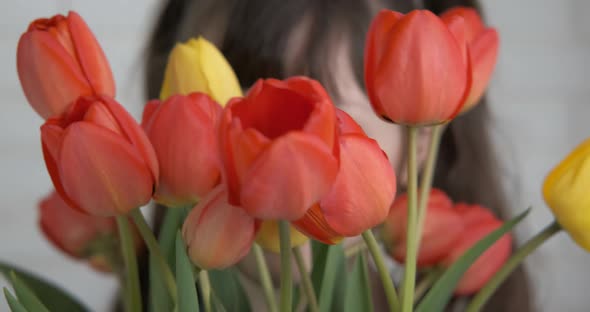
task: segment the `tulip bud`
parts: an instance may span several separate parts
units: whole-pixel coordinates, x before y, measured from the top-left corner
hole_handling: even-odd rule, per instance
[[[432,189],[428,198],[428,202],[426,208],[426,216],[424,220],[417,260],[418,267],[428,267],[436,265],[444,258],[455,243],[459,240],[464,228],[462,220],[460,216],[453,208],[453,204],[451,200],[443,191],[436,189]],[[393,258],[400,262],[404,263],[406,256],[408,195],[404,194],[397,197],[390,210],[383,231],[384,242],[390,251]]]
[[[103,271],[109,271],[111,265],[105,257],[105,252],[109,252],[99,247],[105,247],[110,242],[112,247],[114,247],[113,240],[115,240],[117,235],[116,221],[112,218],[98,217],[84,214],[69,207],[59,196],[56,192],[53,192],[39,203],[40,220],[40,228],[47,238],[53,245],[72,257],[79,259],[87,259],[95,267]]]
[[[230,98],[242,95],[241,87],[233,70],[223,55],[212,43],[201,37],[195,39],[191,39],[185,43],[178,43],[173,49],[169,57],[168,63],[166,67],[164,79],[160,95],[160,99],[164,100],[173,95],[178,94],[186,95],[193,92],[201,92],[210,95],[215,101],[223,106],[227,103]]]
[[[543,187],[543,196],[546,203],[552,211],[558,222],[568,233],[577,244],[586,250],[590,252],[590,196],[588,192],[590,188],[590,138],[578,146],[549,173],[544,182]]]
[[[461,112],[462,113],[468,110],[478,103],[488,85],[495,67],[497,59],[499,43],[499,39],[497,31],[493,28],[489,28],[485,26],[480,16],[474,8],[456,7],[441,15],[442,20],[449,25],[455,19],[459,18],[463,20],[463,29],[460,35],[456,35],[456,37],[463,36],[467,44],[469,58],[469,62],[472,74],[472,83],[471,88]]]
[[[158,166],[154,150],[142,129],[124,109],[120,104],[105,95],[94,97],[81,97],[59,118],[48,119],[41,128],[43,152],[47,168],[57,192],[71,206],[93,215],[104,216],[122,215],[147,203],[150,199],[158,179]]]
[[[182,230],[183,239],[188,247],[188,254],[192,262],[201,269],[222,269],[235,264],[246,256],[254,240],[258,226],[257,222],[240,208],[227,203],[227,192],[224,185],[220,185],[212,191],[196,206],[191,210],[184,223]]]
[[[17,54],[17,70],[23,91],[27,99],[35,111],[44,119],[59,115],[74,101],[80,96],[103,94],[114,97],[115,93],[115,86],[113,76],[107,60],[98,42],[82,18],[76,12],[69,12],[68,16],[57,15],[49,19],[37,19],[30,24],[28,30],[21,37],[18,43]]]
[[[443,267],[447,267],[451,265],[476,243],[495,230],[502,226],[502,222],[495,217],[486,209],[480,206],[476,205],[456,204],[455,209],[461,216],[464,228],[459,240],[453,244],[448,254],[442,262]],[[457,295],[470,295],[475,293],[484,286],[509,258],[511,251],[512,239],[511,234],[505,234],[489,248],[483,253],[479,257],[462,276],[454,292]]]
[[[408,125],[429,125],[443,123],[455,117],[462,107],[469,90],[471,72],[468,67],[465,51],[465,42],[457,40],[446,25],[434,13],[423,10],[415,10],[406,15],[383,9],[374,20],[369,29],[365,51],[365,85],[372,106],[377,115],[391,122]]]
[[[350,237],[359,235],[363,232],[383,222],[387,215],[396,191],[396,183],[394,171],[385,154],[380,148],[377,142],[367,137],[362,130],[351,117],[337,108],[338,125],[340,165],[336,179],[329,192],[300,219],[294,222],[295,227],[310,237],[328,244],[338,243],[342,237]]]
[[[142,125],[152,144],[158,158],[160,173],[158,187],[153,198],[158,202],[169,207],[178,207],[194,204],[216,186],[220,181],[220,173],[216,135],[216,122],[221,112],[221,107],[208,96],[202,93],[193,93],[186,96],[180,95],[172,96],[165,101],[153,100],[148,103],[144,111]]]
[[[301,77],[295,77],[282,81],[271,79],[258,81],[244,98],[236,98],[229,102],[222,114],[219,130],[221,157],[223,164],[222,173],[228,188],[229,203],[242,208],[253,217],[265,220],[271,219],[295,220],[301,218],[310,206],[318,202],[330,189],[336,177],[338,164],[335,108],[323,87],[316,81]]]

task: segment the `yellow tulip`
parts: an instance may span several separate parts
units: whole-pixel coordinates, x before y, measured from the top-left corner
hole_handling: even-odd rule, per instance
[[[261,225],[258,233],[256,238],[256,242],[264,249],[272,252],[279,253],[280,251],[279,227],[277,221],[264,221]],[[290,232],[291,246],[294,247],[302,245],[308,241],[308,237],[298,231],[292,226],[290,226]]]
[[[217,102],[223,106],[233,97],[242,96],[242,91],[236,75],[228,62],[223,55],[212,43],[201,37],[189,40],[185,43],[177,43],[171,52],[165,72],[164,80],[160,95],[160,99],[164,100],[172,95],[179,94],[185,95],[194,92],[200,92],[208,94]]]
[[[558,222],[569,234],[578,245],[590,252],[590,138],[577,147],[556,167],[551,171],[545,180],[543,187],[543,195],[546,203],[550,207]]]

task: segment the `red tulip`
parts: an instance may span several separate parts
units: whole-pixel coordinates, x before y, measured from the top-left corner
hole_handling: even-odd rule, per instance
[[[432,189],[429,198],[427,206],[427,213],[424,222],[420,245],[417,258],[417,263],[419,267],[427,267],[435,265],[446,256],[450,248],[455,245],[460,238],[463,232],[463,222],[460,216],[453,208],[453,204],[451,200],[443,191],[436,189]],[[406,252],[407,226],[407,194],[403,194],[397,198],[392,206],[386,221],[384,229],[384,240],[388,246],[393,257],[400,262],[405,262]]]
[[[101,241],[116,238],[117,232],[116,222],[113,218],[98,217],[84,214],[69,207],[60,197],[56,192],[53,192],[39,203],[40,218],[40,225],[41,229],[49,241],[56,247],[72,257],[80,259],[87,259],[92,263],[104,263],[105,265],[98,267],[108,271],[109,266],[101,250],[97,249]]]
[[[230,205],[227,200],[227,192],[224,185],[220,185],[212,191],[195,207],[191,211],[185,221],[182,230],[183,239],[188,247],[188,254],[193,263],[202,269],[220,269],[228,267],[236,263],[246,256],[255,238],[258,227],[258,223],[241,208]]]
[[[503,236],[477,259],[464,274],[458,284],[454,294],[461,295],[470,295],[475,293],[484,286],[489,279],[496,273],[507,260],[511,252],[512,237],[508,233]],[[448,267],[459,258],[470,248],[476,243],[487,235],[501,226],[502,222],[496,218],[486,209],[480,206],[476,205],[457,204],[455,208],[461,215],[465,227],[460,239],[452,247],[442,264]]]
[[[339,131],[340,166],[336,180],[328,194],[322,198],[320,202],[312,207],[303,218],[293,223],[299,230],[311,237],[328,244],[336,243],[343,237],[349,237],[356,236],[369,229],[383,222],[387,215],[395,194],[396,188],[395,175],[387,157],[376,142],[366,136],[360,127],[352,118],[337,108]]]
[[[122,106],[107,96],[97,96],[95,97],[80,97],[61,117],[48,119],[41,128],[43,151],[46,165],[57,192],[72,206],[93,215],[106,216],[120,215],[149,202],[158,179],[158,167],[155,153],[148,139],[141,128],[124,109]]]
[[[156,201],[170,207],[178,207],[196,203],[198,199],[203,197],[220,182],[220,173],[218,157],[218,149],[216,137],[216,122],[221,112],[221,107],[204,93],[193,93],[186,96],[172,96],[165,101],[153,100],[148,103],[144,111],[142,124],[154,148],[158,159],[160,171],[158,187],[154,196]]]
[[[69,12],[68,16],[57,15],[49,19],[44,18],[33,21],[18,42],[17,55],[17,69],[22,88],[27,99],[35,111],[45,119],[61,114],[74,101],[80,96],[99,94],[103,94],[114,97],[115,93],[115,86],[113,76],[107,60],[98,42],[82,18],[76,12]]]
[[[455,38],[447,26],[433,13],[423,10],[415,10],[406,15],[384,9],[376,16],[369,29],[365,52],[365,80],[367,92],[374,111],[383,118],[399,124],[414,125],[428,125],[442,123],[454,118],[461,109],[469,90],[470,77],[465,50],[465,42]]]
[[[464,7],[456,7],[448,11],[441,15],[442,20],[448,24],[452,24],[454,19],[461,18],[464,22],[464,29],[457,36],[464,36],[468,46],[470,66],[472,71],[472,85],[464,106],[461,112],[464,112],[473,107],[481,98],[489,82],[497,60],[499,41],[498,32],[493,28],[489,28],[485,26],[480,16],[475,9]]]
[[[301,77],[296,77],[281,81],[273,79],[259,80],[250,90],[244,98],[235,98],[228,103],[222,114],[220,125],[220,147],[223,164],[222,173],[228,188],[229,204],[243,208],[251,215],[260,219],[274,219],[295,220],[301,218],[310,207],[321,199],[330,189],[336,177],[338,169],[338,148],[336,132],[336,119],[333,104],[323,87],[316,81]]]

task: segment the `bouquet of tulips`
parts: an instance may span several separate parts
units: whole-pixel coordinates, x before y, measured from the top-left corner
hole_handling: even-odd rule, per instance
[[[68,255],[87,261],[96,269],[118,275],[121,285],[121,296],[125,311],[249,311],[253,309],[243,286],[243,273],[234,266],[251,252],[255,256],[260,292],[268,311],[374,311],[373,291],[384,292],[390,311],[442,311],[453,296],[472,295],[467,311],[477,311],[525,257],[562,228],[581,246],[590,250],[590,221],[583,210],[590,198],[586,189],[590,176],[590,141],[583,143],[548,175],[542,193],[557,219],[512,253],[511,229],[524,218],[528,211],[505,223],[481,206],[454,202],[443,192],[431,187],[439,142],[444,126],[476,105],[486,88],[496,62],[499,38],[495,30],[484,25],[474,9],[456,8],[439,16],[421,9],[405,14],[389,11],[378,13],[369,30],[365,53],[365,85],[372,107],[378,117],[408,127],[407,193],[396,196],[396,176],[384,152],[347,113],[336,107],[320,83],[307,77],[292,77],[284,80],[260,79],[244,95],[236,76],[221,52],[203,37],[176,44],[170,55],[159,99],[149,101],[138,124],[116,99],[114,80],[104,52],[83,19],[76,12],[33,21],[17,45],[17,69],[22,88],[31,106],[45,121],[41,128],[42,154],[55,189],[40,205],[40,225],[49,240]],[[15,291],[3,290],[11,311],[90,311],[82,303],[49,282],[6,263],[0,263],[0,271],[8,277]],[[419,186],[416,154],[417,128],[432,127],[430,148]],[[166,208],[161,228],[155,234],[139,208],[153,200]],[[137,257],[149,251],[149,290],[141,293]],[[280,253],[280,284],[278,293],[267,263],[268,253]],[[395,280],[390,272],[391,257],[404,266],[403,279]],[[383,289],[371,289],[370,272],[377,272]],[[361,244],[344,247],[343,239],[359,236]],[[302,245],[311,245],[311,261],[305,258]],[[295,282],[292,266],[297,266]]]

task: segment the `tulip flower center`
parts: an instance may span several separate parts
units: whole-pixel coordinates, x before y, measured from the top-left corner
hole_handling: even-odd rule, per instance
[[[244,129],[253,128],[257,130],[268,138],[273,139],[292,131],[302,130],[310,116],[315,106],[313,101],[306,97],[298,93],[291,90],[265,85],[255,97],[248,98],[232,108],[232,114],[240,120]]]

